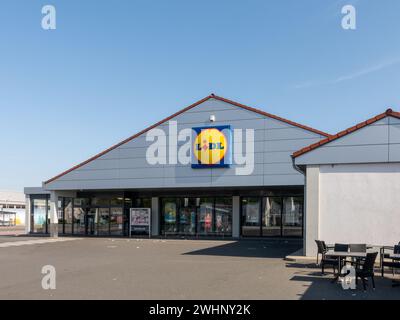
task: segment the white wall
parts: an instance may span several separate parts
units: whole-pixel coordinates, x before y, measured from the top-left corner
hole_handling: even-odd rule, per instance
[[[394,245],[400,241],[400,163],[384,163],[380,164],[365,164],[325,165],[320,166],[319,187],[319,238],[329,243],[341,242],[346,243],[365,243],[377,245]],[[318,214],[318,212],[309,212],[306,214]]]

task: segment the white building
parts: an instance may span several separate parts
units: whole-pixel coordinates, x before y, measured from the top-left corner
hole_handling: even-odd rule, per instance
[[[25,211],[26,203],[25,196],[23,192],[9,191],[0,191],[0,226],[4,222],[7,224],[25,225]],[[11,215],[8,213],[15,213],[15,218]],[[9,221],[9,219],[15,219],[15,221]],[[2,220],[4,215],[4,221]]]
[[[359,124],[298,151],[293,154],[294,164],[306,174],[305,200],[304,245],[305,255],[312,256],[316,254],[317,249],[315,239],[323,240],[328,243],[366,243],[372,245],[393,245],[400,242],[400,113],[389,109],[387,111]]]

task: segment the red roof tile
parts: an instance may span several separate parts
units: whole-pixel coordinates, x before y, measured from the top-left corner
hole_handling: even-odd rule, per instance
[[[387,109],[385,112],[378,115],[365,121],[355,125],[334,135],[328,137],[320,141],[309,146],[303,148],[293,153],[292,157],[295,158],[306,153],[315,149],[330,142],[338,139],[360,129],[365,127],[386,117],[391,116],[400,119],[400,113],[396,112],[391,109]]]
[[[326,137],[329,137],[330,135],[324,132],[315,129],[280,117],[245,105],[213,94],[210,95],[183,109],[166,118],[147,128],[105,150],[100,153],[77,165],[44,182],[44,184],[48,184],[74,170],[79,168],[111,151],[145,133],[158,126],[183,113],[193,108],[210,99],[214,99],[228,103],[247,110],[269,117],[289,124]]]

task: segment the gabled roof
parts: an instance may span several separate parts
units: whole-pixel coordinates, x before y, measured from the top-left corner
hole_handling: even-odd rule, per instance
[[[292,157],[295,158],[329,143],[345,136],[367,126],[389,116],[391,116],[400,119],[400,113],[396,112],[391,109],[387,109],[385,112],[378,115],[358,124],[329,137],[311,145],[303,148],[293,153]]]
[[[100,153],[77,165],[44,182],[45,185],[61,177],[74,170],[79,168],[92,161],[100,157],[124,144],[155,128],[160,125],[185,112],[211,99],[213,99],[228,103],[233,105],[262,115],[273,119],[281,121],[286,123],[300,128],[329,138],[330,135],[326,133],[316,129],[306,126],[300,124],[275,115],[245,105],[213,94],[210,95],[181,110],[149,127],[118,143]]]

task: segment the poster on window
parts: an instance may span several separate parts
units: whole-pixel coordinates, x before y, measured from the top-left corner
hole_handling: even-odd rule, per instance
[[[131,208],[130,211],[130,234],[133,235],[149,235],[150,237],[151,214],[151,209],[149,208]]]

